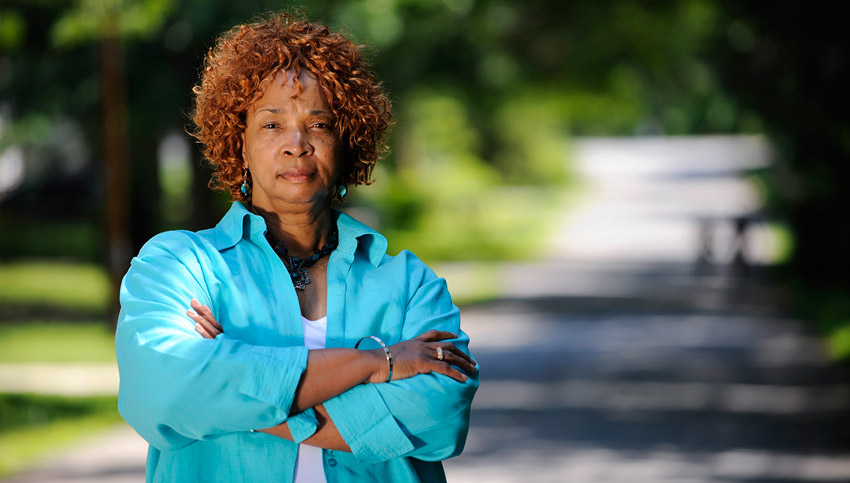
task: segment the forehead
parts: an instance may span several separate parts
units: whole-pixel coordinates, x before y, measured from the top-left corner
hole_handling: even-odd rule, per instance
[[[327,103],[319,88],[316,78],[306,69],[302,69],[296,80],[295,72],[293,70],[279,71],[269,78],[265,79],[262,91],[249,106],[249,110],[256,110],[267,104],[278,104],[282,106],[297,103],[303,103],[315,106],[321,106],[327,108]]]

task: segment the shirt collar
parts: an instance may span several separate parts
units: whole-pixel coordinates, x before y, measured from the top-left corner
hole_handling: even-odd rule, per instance
[[[387,247],[387,241],[381,234],[350,216],[334,209],[339,235],[338,250],[353,255],[359,247],[365,254],[373,265],[377,267],[386,253]],[[229,210],[215,228],[215,246],[220,252],[232,247],[245,237],[252,238],[258,235],[264,236],[266,229],[265,219],[251,212],[240,202],[234,201]]]

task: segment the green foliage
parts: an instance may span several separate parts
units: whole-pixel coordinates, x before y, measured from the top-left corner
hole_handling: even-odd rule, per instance
[[[400,234],[439,230],[443,233],[441,253],[463,254],[473,235],[489,238],[487,213],[504,186],[570,187],[572,182],[567,154],[570,135],[682,134],[747,131],[761,128],[759,116],[739,106],[739,99],[725,90],[710,54],[717,39],[728,35],[740,49],[752,48],[758,33],[747,22],[729,21],[719,0],[644,3],[636,0],[583,2],[480,0],[310,0],[303,3],[306,16],[347,32],[355,41],[367,44],[367,54],[394,100],[399,120],[392,142],[394,152],[381,175],[395,180],[364,189],[362,199],[378,212],[382,227]],[[99,61],[89,45],[108,34],[121,37],[125,50],[128,95],[133,241],[135,248],[157,231],[184,224],[197,228],[213,225],[220,211],[217,198],[202,195],[209,172],[193,161],[191,172],[168,173],[154,162],[158,144],[167,133],[181,130],[187,123],[192,88],[204,53],[219,33],[262,12],[281,9],[280,3],[270,0],[223,1],[217,0],[81,0],[71,3],[39,2],[8,7],[11,28],[0,25],[0,38],[19,39],[14,51],[0,51],[10,68],[6,81],[0,74],[0,97],[11,99],[4,146],[23,144],[47,152],[61,122],[74,122],[84,131],[91,162],[100,159]],[[0,255],[39,246],[43,233],[34,225],[35,236],[5,251],[0,240]],[[516,236],[516,245],[492,250],[491,254],[524,252],[529,241]],[[90,230],[88,248],[96,253],[99,243]],[[517,213],[536,209],[532,207],[515,207]]]
[[[6,51],[13,52],[19,48],[23,42],[26,26],[24,19],[18,12],[11,10],[0,10],[0,52]]]
[[[111,36],[120,38],[149,37],[160,30],[174,7],[173,0],[78,0],[73,8],[67,11],[53,26],[51,33],[52,43],[58,47],[69,47],[81,43],[99,40],[104,37]]]
[[[509,183],[520,185],[562,185],[568,182],[568,168],[567,121],[569,109],[565,96],[558,92],[548,92],[541,89],[530,89],[524,93],[510,98],[500,106],[495,117],[496,130],[499,134],[498,141],[499,147],[493,157],[495,164]]]
[[[55,130],[56,126],[51,118],[44,113],[31,113],[18,119],[6,126],[0,132],[0,151],[14,145],[39,146],[45,146],[51,138]]]
[[[455,197],[434,203],[418,217],[413,225],[406,229],[389,228],[385,230],[390,244],[390,253],[395,253],[408,248],[428,263],[436,261],[493,260],[531,260],[541,257],[541,251],[562,206],[562,197],[557,191],[504,187],[493,187],[481,196]]]
[[[721,85],[729,96],[759,115],[762,125],[776,144],[777,168],[770,173],[770,205],[787,220],[792,232],[794,250],[787,268],[808,290],[838,291],[850,289],[850,258],[846,255],[850,240],[850,226],[844,220],[850,219],[850,162],[849,122],[846,112],[850,97],[845,81],[850,75],[850,41],[839,5],[825,4],[817,9],[802,8],[796,2],[780,2],[767,9],[757,3],[720,1],[727,30],[716,33],[712,56]]]
[[[100,257],[102,244],[96,227],[93,222],[71,221],[49,221],[0,215],[0,226],[5,231],[0,239],[0,258],[6,259],[29,258],[53,258],[77,260],[91,263],[97,261]],[[0,265],[0,278],[2,278],[3,265]]]
[[[0,394],[0,433],[7,433],[23,427],[44,426],[61,419],[75,419],[98,413],[116,411],[117,398],[112,396],[76,398],[42,395],[12,394]]]
[[[106,363],[115,362],[114,335],[110,325],[103,321],[79,322],[50,322],[26,321],[0,325],[0,363],[72,363],[79,362]]]
[[[413,93],[405,100],[400,123],[404,126],[396,134],[395,174],[388,180],[381,180],[374,186],[360,191],[363,200],[378,211],[393,253],[407,247],[425,260],[516,259],[533,258],[547,234],[552,215],[558,205],[557,189],[511,187],[504,182],[506,170],[498,170],[480,156],[484,133],[473,120],[470,110],[461,93],[447,88],[441,90],[425,89]],[[557,133],[547,145],[546,135],[552,135],[552,115],[538,105],[517,103],[515,109],[529,109],[536,118],[522,119],[526,112],[514,113],[517,117],[504,116],[505,131],[516,129],[523,132],[505,139],[513,143],[514,163],[521,165],[512,181],[557,185],[565,179],[566,151],[562,133]],[[381,169],[376,175],[386,174]]]
[[[108,307],[110,290],[108,277],[100,266],[93,265],[47,262],[16,262],[0,264],[0,303],[24,305],[36,305],[97,312],[105,312]]]
[[[0,394],[0,478],[8,476],[33,464],[41,457],[51,451],[66,447],[82,438],[103,430],[120,422],[120,416],[117,410],[117,397],[96,397],[74,398],[21,394]]]
[[[850,303],[845,292],[840,290],[816,289],[803,287],[798,284],[794,289],[792,302],[795,310],[803,317],[814,322],[819,331],[825,336],[830,355],[836,360],[850,363]]]

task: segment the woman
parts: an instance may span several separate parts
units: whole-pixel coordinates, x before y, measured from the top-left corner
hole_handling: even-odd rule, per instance
[[[134,259],[122,285],[116,348],[121,378],[118,410],[149,443],[147,481],[445,481],[440,461],[460,453],[466,437],[470,404],[477,386],[477,369],[444,282],[408,251],[389,257],[384,237],[330,206],[333,199],[343,199],[349,186],[367,183],[391,121],[388,99],[351,42],[328,29],[283,15],[236,27],[221,38],[207,56],[200,86],[196,86],[195,133],[215,171],[213,185],[229,191],[235,202],[216,228],[195,232],[166,232],[151,239]]]

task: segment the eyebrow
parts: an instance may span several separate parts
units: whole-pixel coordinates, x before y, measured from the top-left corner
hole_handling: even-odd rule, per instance
[[[278,114],[282,112],[280,108],[269,107],[267,108],[263,108],[258,110],[257,112],[268,112],[274,114]],[[332,115],[329,111],[321,110],[312,110],[308,112],[311,115],[327,115],[331,116]]]

